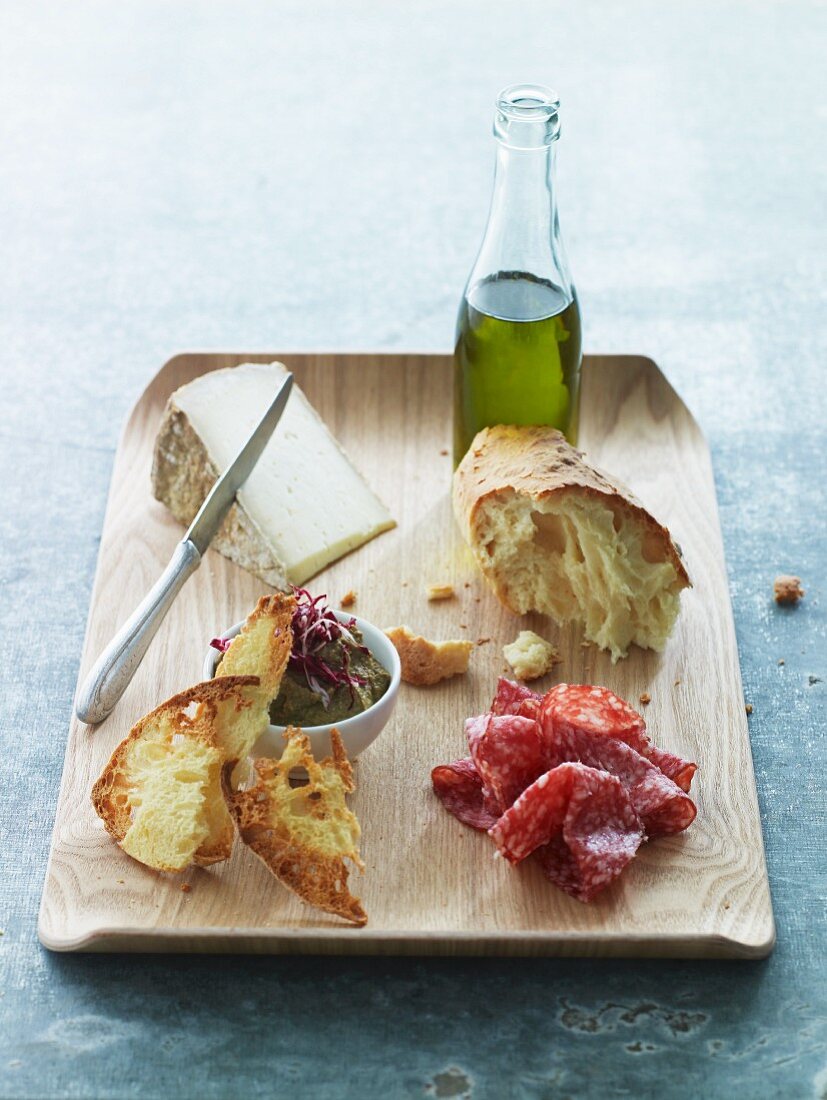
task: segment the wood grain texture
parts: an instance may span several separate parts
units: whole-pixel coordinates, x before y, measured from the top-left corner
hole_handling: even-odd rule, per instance
[[[405,623],[431,638],[491,638],[473,652],[470,675],[424,690],[404,685],[392,723],[356,764],[358,789],[352,804],[362,823],[365,874],[351,879],[371,918],[366,929],[352,929],[303,907],[239,844],[226,864],[178,877],[158,874],[131,860],[111,842],[90,806],[89,790],[112,750],[138,718],[167,696],[198,680],[208,638],[247,614],[264,586],[212,551],[182,592],[115,713],[96,730],[72,720],[39,923],[40,939],[51,949],[357,953],[634,955],[761,957],[773,949],[774,929],[737,654],[709,452],[697,424],[652,361],[634,357],[590,357],[584,367],[581,445],[594,460],[629,484],[681,544],[695,587],[684,595],[679,624],[664,656],[637,651],[613,667],[606,655],[581,646],[580,634],[537,616],[513,617],[488,592],[454,524],[450,509],[451,360],[436,355],[191,353],[172,358],[154,379],[127,420],[116,458],[79,680],[165,564],[182,530],[149,492],[152,443],[167,397],[177,386],[210,369],[278,358],[293,370],[308,396],[399,521],[399,526],[325,570],[310,585],[336,602],[351,588],[359,593],[355,612],[383,627]],[[463,718],[486,709],[503,663],[501,647],[527,626],[557,642],[564,659],[553,679],[605,684],[634,703],[644,689],[653,696],[645,717],[656,744],[697,761],[698,817],[688,833],[647,844],[619,882],[586,907],[551,887],[534,865],[515,869],[493,859],[490,840],[459,825],[431,795],[431,767],[464,754]],[[457,599],[428,604],[426,584],[453,582]]]

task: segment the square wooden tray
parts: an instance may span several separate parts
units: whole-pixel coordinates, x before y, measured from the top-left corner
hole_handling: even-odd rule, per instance
[[[370,916],[367,927],[355,930],[302,905],[239,843],[227,863],[180,877],[156,873],[129,859],[108,837],[89,804],[89,789],[115,746],[139,717],[176,691],[198,680],[209,638],[246,615],[265,586],[212,551],[179,597],[116,712],[96,730],[72,719],[39,924],[40,941],[53,950],[718,956],[761,957],[773,949],[774,926],[709,449],[695,421],[654,363],[639,357],[588,357],[584,365],[580,446],[629,485],[681,543],[695,587],[684,594],[679,623],[663,657],[638,650],[613,667],[606,655],[582,646],[580,633],[536,616],[515,619],[489,594],[454,524],[450,506],[451,358],[441,355],[188,353],[174,357],[156,375],[127,420],[116,457],[79,679],[166,564],[183,531],[150,493],[149,475],[154,437],[167,398],[174,389],[206,371],[252,361],[282,360],[398,520],[400,525],[327,569],[310,583],[335,605],[350,588],[359,592],[355,612],[383,627],[406,623],[428,637],[491,638],[474,651],[470,673],[427,690],[403,686],[394,719],[378,740],[358,761],[354,807],[362,823],[366,873],[350,877]],[[647,844],[619,881],[589,906],[578,903],[552,887],[532,864],[516,868],[492,859],[492,844],[448,815],[430,791],[430,768],[465,754],[463,719],[486,710],[503,665],[501,647],[526,626],[557,640],[563,660],[555,679],[605,684],[632,702],[648,690],[647,724],[656,744],[697,761],[698,817],[688,833]],[[453,582],[457,599],[429,605],[423,589],[433,582]]]

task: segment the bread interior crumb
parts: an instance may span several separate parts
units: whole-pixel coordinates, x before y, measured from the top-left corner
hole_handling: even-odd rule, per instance
[[[649,534],[629,515],[598,498],[563,493],[535,500],[505,489],[483,501],[477,520],[478,543],[485,568],[495,573],[511,608],[522,614],[535,609],[561,622],[581,621],[586,638],[611,652],[613,661],[626,654],[632,642],[661,652],[679,612],[681,584],[674,565],[666,558],[656,536]]]

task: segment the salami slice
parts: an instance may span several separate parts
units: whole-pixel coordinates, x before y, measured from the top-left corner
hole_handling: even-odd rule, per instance
[[[543,738],[553,740],[553,730],[566,731],[574,728],[591,735],[609,737],[623,742],[651,761],[667,778],[671,779],[687,794],[698,766],[655,747],[646,733],[644,718],[621,698],[605,688],[588,685],[572,685],[564,684],[555,686],[544,698],[539,719]]]
[[[542,697],[526,686],[503,678],[499,678],[494,699],[491,708],[491,713],[495,715],[502,715],[511,714],[537,719]]]
[[[648,759],[666,776],[672,780],[687,794],[690,790],[692,780],[697,770],[697,765],[663,750],[653,747],[649,754]]]
[[[540,721],[544,732],[550,735],[558,728],[563,730],[576,729],[593,736],[609,737],[623,742],[647,757],[653,746],[647,734],[643,717],[625,701],[607,688],[591,685],[560,684],[551,689],[542,700]]]
[[[466,757],[451,764],[439,765],[432,770],[431,776],[433,789],[447,810],[465,824],[475,829],[486,831],[496,824],[499,815],[486,807],[482,781],[471,759]]]
[[[472,759],[483,784],[490,808],[502,813],[509,808],[524,790],[546,770],[543,750],[536,721],[519,715],[506,714],[502,715],[486,715],[466,720],[465,728]]]
[[[645,838],[643,826],[621,784],[606,782],[611,777],[599,772],[589,775],[589,783],[580,784],[573,793],[562,835],[537,852],[537,857],[547,878],[580,901],[587,902],[617,878],[632,859]]]
[[[537,850],[545,875],[559,887],[580,900],[589,900],[617,876],[634,856],[643,839],[643,827],[620,781],[607,773],[575,763],[566,763],[540,776],[489,831],[503,857],[515,864]]]
[[[544,844],[562,830],[572,792],[572,786],[578,776],[585,781],[585,773],[590,770],[576,764],[566,764],[543,773],[516,801],[489,830],[489,834],[500,852],[510,863],[518,863]]]
[[[578,729],[557,724],[551,737],[544,740],[548,767],[553,767],[568,761],[578,761],[590,767],[605,771],[618,778],[628,793],[633,807],[640,818],[649,838],[681,832],[690,825],[696,814],[696,807],[688,795],[652,763],[625,743],[606,736],[590,735]]]

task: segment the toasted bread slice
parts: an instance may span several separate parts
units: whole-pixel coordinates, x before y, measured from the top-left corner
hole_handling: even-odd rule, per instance
[[[255,675],[259,678],[262,697],[266,697],[267,706],[276,697],[292,646],[291,620],[296,606],[295,596],[277,593],[259,599],[256,607],[246,620],[240,632],[232,641],[228,649],[221,659],[218,669],[219,676]],[[235,758],[240,759],[243,754],[239,753]]]
[[[257,605],[221,660],[215,682],[223,678],[255,676],[259,684],[253,693],[254,706],[247,708],[234,707],[231,699],[224,701],[215,730],[216,741],[223,759],[237,761],[233,779],[234,786],[248,774],[248,758],[255,742],[269,723],[269,704],[277,694],[292,646],[291,622],[295,604],[294,596],[280,593],[260,598]],[[221,791],[220,772],[214,772],[206,796],[206,810],[209,826],[208,833],[195,855],[195,863],[206,865],[228,858],[234,837],[234,828]]]
[[[235,830],[221,790],[221,765],[228,759],[244,763],[268,721],[268,704],[277,692],[290,652],[293,597],[280,594],[262,598],[222,659],[219,676],[176,695],[141,720],[117,749],[91,792],[94,806],[109,832],[129,855],[158,870],[179,871],[193,863],[203,867],[230,857]]]
[[[224,757],[219,744],[225,725],[237,716],[257,711],[259,683],[257,677],[224,677],[198,685],[173,697],[140,720],[116,749],[92,791],[93,806],[110,834],[130,856],[160,871],[181,871],[196,860],[197,853],[203,848],[212,860],[228,856],[233,840],[232,825],[221,798],[218,814],[211,811]]]
[[[363,870],[359,852],[360,825],[346,804],[345,795],[354,790],[353,774],[338,731],[331,731],[332,756],[317,762],[312,755],[308,738],[300,729],[289,727],[285,734],[286,746],[280,760],[260,759],[255,761],[256,785],[245,791],[232,791],[233,761],[224,764],[222,782],[225,797],[242,839],[281,882],[308,904],[360,925],[368,921],[360,901],[348,891],[346,858]],[[289,779],[291,770],[305,768],[309,778],[307,785],[292,787]]]

